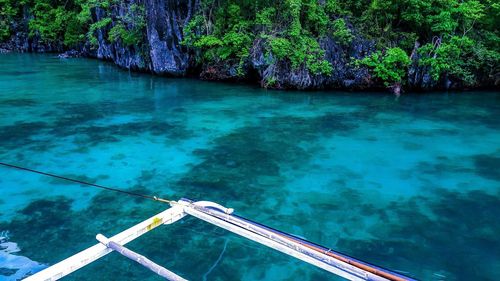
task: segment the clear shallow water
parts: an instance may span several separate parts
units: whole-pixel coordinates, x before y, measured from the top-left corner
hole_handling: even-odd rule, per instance
[[[396,99],[391,95],[372,93],[317,92],[313,93],[267,91],[249,86],[209,83],[186,79],[172,79],[129,73],[106,63],[86,59],[60,60],[51,56],[7,54],[0,57],[0,160],[98,183],[167,197],[211,200],[236,209],[238,214],[374,263],[426,280],[494,280],[500,271],[500,223],[497,217],[500,212],[500,92],[409,94]],[[0,232],[9,230],[9,240],[18,244],[21,251],[14,254],[50,265],[93,244],[96,232],[111,235],[161,211],[165,206],[70,184],[27,173],[0,168]],[[130,244],[132,248],[191,280],[333,280],[329,274],[194,219],[188,219],[152,232]],[[155,276],[117,255],[110,256],[70,276],[65,280],[158,280]],[[7,264],[0,263],[0,280],[6,280]]]

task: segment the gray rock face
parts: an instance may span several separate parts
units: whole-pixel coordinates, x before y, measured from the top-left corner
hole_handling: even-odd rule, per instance
[[[331,63],[333,67],[333,73],[325,82],[329,87],[351,89],[361,89],[370,87],[374,84],[367,69],[356,67],[350,63],[353,60],[350,58],[360,59],[375,51],[375,43],[360,36],[358,36],[347,46],[340,46],[333,38],[327,37],[320,42],[320,46],[325,50],[325,59]]]
[[[201,79],[212,80],[237,80],[258,81],[262,87],[281,89],[324,89],[329,88],[357,90],[362,89],[381,89],[385,87],[381,82],[373,79],[366,68],[353,66],[353,58],[360,59],[376,50],[374,42],[363,37],[357,33],[353,26],[347,26],[355,36],[349,45],[341,45],[332,37],[321,38],[318,43],[325,52],[325,59],[334,67],[330,75],[313,74],[304,66],[294,69],[288,60],[279,60],[273,57],[265,40],[259,37],[254,42],[250,52],[250,56],[243,65],[234,61],[225,61],[214,64],[195,65],[191,58],[191,52],[182,45],[183,29],[199,8],[201,0],[123,0],[112,6],[111,10],[96,8],[91,11],[92,19],[94,23],[106,18],[111,18],[112,22],[106,27],[96,31],[97,45],[93,46],[87,41],[71,51],[63,54],[63,58],[83,56],[112,61],[120,67],[136,71],[150,72],[158,75],[184,76],[190,73],[198,73]],[[39,35],[28,36],[28,23],[31,18],[29,10],[25,8],[22,22],[14,23],[13,30],[17,31],[8,43],[0,43],[0,51],[13,50],[24,52],[65,52],[63,44],[48,44],[41,41]],[[419,65],[420,57],[417,42],[411,56],[412,63],[409,68],[405,88],[413,90],[455,89],[464,87],[447,75],[438,81],[433,80],[429,67]],[[109,39],[110,30],[117,24],[116,19],[129,17],[134,5],[144,7],[145,24],[141,44],[126,46],[120,39],[112,43]],[[479,82],[484,85],[500,85],[500,76],[496,74],[483,74],[485,78]],[[402,90],[403,85],[397,84],[392,90],[397,93]],[[134,27],[132,22],[128,28]]]
[[[356,58],[361,58],[370,53],[375,49],[373,42],[364,39],[360,37],[355,38],[349,46],[342,46],[329,36],[320,40],[320,47],[325,50],[325,59],[334,67],[330,76],[312,74],[305,66],[293,70],[291,66],[287,61],[280,60],[276,60],[265,51],[265,42],[259,39],[254,42],[254,46],[251,51],[251,66],[258,74],[262,86],[271,88],[284,89],[320,89],[329,88],[360,89],[370,87],[373,83],[367,70],[362,68],[355,67],[349,63],[351,57]]]
[[[137,4],[144,5],[146,14],[146,34],[142,46],[124,46],[119,42],[111,43],[107,40],[108,30],[98,30],[98,36],[99,45],[95,53],[89,52],[99,59],[105,59],[114,61],[117,65],[131,70],[148,71],[162,75],[168,75],[181,76],[186,74],[189,64],[189,55],[186,49],[181,46],[181,42],[183,38],[182,32],[184,25],[188,23],[192,15],[199,4],[199,0],[132,0],[128,2],[125,1],[111,12],[113,17],[123,17],[128,11],[133,4]],[[103,10],[97,9],[95,13],[95,21],[98,21],[106,17]]]
[[[79,51],[72,49],[58,55],[59,58],[64,59],[72,58],[76,58],[81,56],[81,53]]]
[[[120,18],[126,16],[134,4],[145,6],[146,25],[143,43],[139,46],[127,46],[118,40],[117,42],[109,42],[109,32],[116,22],[112,22],[107,28],[96,31],[98,46],[91,46],[89,41],[77,48],[79,55],[112,61],[119,66],[131,70],[152,72],[156,74],[179,76],[185,75],[189,66],[189,53],[181,44],[183,37],[182,30],[189,21],[199,5],[199,0],[128,0],[119,2],[110,12],[99,8],[92,9],[92,21],[97,22],[105,18]],[[8,43],[0,45],[1,48],[15,50],[23,52],[64,52],[63,44],[55,45],[41,43],[38,37],[29,38],[27,24],[30,18],[27,10],[23,21],[16,28],[17,32]]]
[[[0,48],[22,52],[37,52],[41,53],[56,52],[61,52],[64,50],[64,46],[60,43],[56,44],[48,44],[41,41],[39,36],[35,34],[35,35],[30,37],[28,31],[28,22],[32,17],[29,12],[28,8],[23,8],[22,19],[20,22],[16,22],[10,27],[17,32],[15,34],[8,42],[2,43],[0,41]]]
[[[149,53],[151,61],[151,70],[157,74],[184,75],[187,71],[189,64],[189,55],[186,49],[182,47],[181,43],[183,39],[182,31],[184,27],[189,21],[199,5],[199,0],[146,0],[147,38],[147,42],[149,46]]]
[[[99,59],[108,60],[112,61],[119,66],[127,69],[139,71],[149,71],[149,65],[147,61],[147,57],[142,54],[139,46],[125,46],[122,42],[118,41],[113,43],[109,41],[109,31],[115,23],[114,22],[107,28],[98,30],[96,35],[98,42],[98,47],[93,47],[87,42],[83,48],[82,53],[87,56],[95,57]],[[127,14],[132,4],[142,4],[141,1],[133,1],[123,1],[112,10],[110,16],[103,9],[97,8],[92,12],[93,23],[111,16],[112,18],[123,17]]]
[[[419,66],[420,54],[419,56],[418,51],[420,44],[416,41],[414,48],[410,57],[411,61],[411,64],[409,68],[408,75],[408,86],[413,89],[422,90],[429,90],[437,86],[437,82],[433,80],[430,71],[429,67]]]

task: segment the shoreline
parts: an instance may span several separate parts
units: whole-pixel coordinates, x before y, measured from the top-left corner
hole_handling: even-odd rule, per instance
[[[149,75],[153,77],[166,78],[187,79],[191,79],[204,82],[219,83],[231,85],[241,85],[248,86],[275,92],[291,92],[318,93],[332,91],[351,93],[357,93],[366,92],[376,94],[391,94],[395,96],[406,95],[414,95],[452,93],[465,93],[477,91],[479,92],[496,91],[500,90],[497,86],[483,86],[475,88],[434,89],[424,90],[426,89],[418,89],[402,90],[400,95],[391,91],[391,89],[378,86],[363,88],[331,87],[319,88],[294,89],[290,88],[281,89],[277,88],[266,88],[259,85],[259,82],[251,79],[204,79],[200,77],[200,73],[196,74],[192,73],[184,75],[158,74],[152,71],[138,70],[124,67],[109,59],[104,59],[86,55],[69,56],[65,55],[70,51],[62,52],[29,52],[0,48],[0,55],[5,54],[22,54],[45,55],[49,55],[62,60],[74,59],[78,58],[85,59],[94,60],[111,64],[118,69],[132,73]]]

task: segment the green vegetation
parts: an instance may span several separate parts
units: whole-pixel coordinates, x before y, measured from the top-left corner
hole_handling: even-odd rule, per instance
[[[12,31],[11,28],[12,23],[19,17],[21,7],[24,5],[24,1],[2,0],[0,0],[0,41],[7,40],[10,36]]]
[[[350,44],[354,36],[353,37],[352,33],[347,27],[345,20],[341,18],[334,20],[332,25],[333,27],[333,37],[340,43],[344,45],[346,45]]]
[[[418,52],[422,59],[418,61],[421,66],[430,66],[433,79],[438,80],[446,75],[450,78],[463,82],[465,86],[472,86],[478,84],[477,77],[497,73],[500,57],[498,29],[500,16],[500,4],[493,0],[404,0],[400,1],[386,0],[367,1],[365,6],[362,1],[349,2],[342,8],[347,10],[354,25],[368,37],[376,40],[380,49],[389,49],[393,47],[398,47],[411,54],[415,40],[422,44]],[[372,67],[378,77],[377,71],[385,66]],[[390,79],[397,76],[389,75]]]
[[[38,36],[42,42],[53,44],[62,44],[67,47],[74,47],[88,40],[94,47],[97,43],[96,31],[102,30],[109,35],[106,39],[112,42],[120,42],[127,46],[141,44],[145,31],[145,11],[143,6],[136,4],[129,5],[127,12],[123,17],[112,17],[111,10],[121,5],[125,5],[123,1],[113,0],[25,0],[21,1],[11,0],[0,0],[0,40],[7,40],[11,35],[11,26],[14,21],[20,22],[24,7],[28,7],[29,15],[33,16],[28,23],[30,37]],[[92,12],[101,9],[107,17],[102,18],[94,23],[92,19]]]
[[[271,58],[288,61],[293,69],[305,67],[314,74],[329,75],[333,70],[331,64],[324,59],[324,52],[319,43],[321,38],[328,36],[334,39],[340,45],[347,47],[355,37],[347,22],[349,22],[359,34],[376,42],[379,50],[354,64],[368,67],[376,78],[381,79],[385,84],[404,83],[410,61],[409,56],[417,40],[422,45],[418,52],[421,57],[420,65],[430,67],[433,78],[437,80],[446,75],[462,82],[466,85],[475,85],[478,72],[487,76],[497,73],[500,58],[498,29],[500,14],[500,4],[492,0],[370,0],[339,1],[335,0],[318,1],[314,0],[240,1],[212,1],[203,1],[202,8],[199,13],[187,26],[185,31],[186,37],[185,44],[199,51],[201,60],[216,63],[231,61],[244,61],[256,40],[264,40]]]
[[[120,41],[125,45],[130,46],[135,45],[139,45],[142,41],[144,34],[144,30],[146,26],[145,15],[145,11],[144,7],[137,4],[132,4],[126,14],[122,17],[117,18],[114,26],[110,29],[109,34],[109,41],[114,42]]]
[[[184,31],[185,36],[184,44],[199,51],[203,54],[200,58],[201,61],[215,64],[223,62],[234,62],[242,66],[250,54],[250,50],[256,40],[265,40],[267,51],[275,59],[288,61],[294,69],[305,67],[313,73],[329,75],[333,69],[329,62],[324,59],[324,51],[320,46],[317,39],[334,32],[334,26],[330,16],[325,12],[325,7],[314,0],[305,1],[297,0],[275,1],[202,1],[202,7],[197,16],[193,18]],[[346,31],[342,29],[339,33],[344,40]]]
[[[185,26],[183,44],[195,52],[198,64],[237,66],[238,75],[245,75],[245,66],[255,48],[263,48],[267,61],[285,63],[293,70],[306,69],[313,74],[331,75],[334,70],[332,64],[325,59],[325,51],[320,43],[326,38],[331,38],[340,46],[349,49],[355,38],[366,38],[375,42],[376,49],[365,58],[353,63],[359,67],[368,67],[374,76],[386,84],[405,83],[407,70],[410,64],[409,55],[413,52],[417,41],[420,47],[416,52],[420,66],[429,68],[434,81],[445,77],[462,82],[464,86],[480,85],[482,79],[498,75],[500,62],[500,39],[498,31],[500,24],[500,5],[497,0],[355,0],[351,1],[329,0],[202,0],[200,8]],[[98,30],[103,31],[103,40],[120,43],[125,46],[140,46],[145,38],[145,11],[142,5],[116,0],[0,0],[0,40],[7,40],[12,33],[13,22],[20,22],[27,10],[31,18],[28,24],[30,36],[38,36],[44,43],[57,43],[71,48],[87,41],[94,46],[98,44]],[[96,9],[101,11],[99,20],[95,19]],[[117,16],[116,10],[126,11],[124,15]]]
[[[382,80],[386,86],[390,86],[396,83],[401,83],[403,79],[407,72],[407,69],[411,62],[410,59],[403,49],[397,48],[388,48],[384,54],[379,51],[375,52],[361,60],[357,61],[358,65],[363,65],[368,67],[371,69],[374,76]]]

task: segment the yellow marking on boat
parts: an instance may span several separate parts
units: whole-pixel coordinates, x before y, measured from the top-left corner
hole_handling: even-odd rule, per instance
[[[157,217],[153,218],[153,219],[152,223],[147,226],[147,230],[150,230],[162,224],[163,223],[163,219],[158,217]]]

